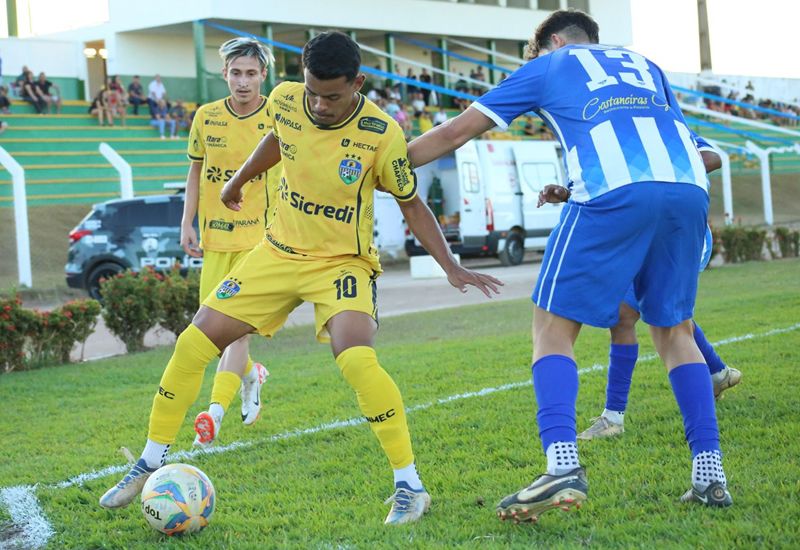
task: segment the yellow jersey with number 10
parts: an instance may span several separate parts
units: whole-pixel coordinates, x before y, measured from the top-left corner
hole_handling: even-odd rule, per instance
[[[308,111],[303,83],[284,82],[270,93],[268,108],[273,120],[273,131],[279,143],[282,160],[282,168],[274,213],[267,230],[267,239],[278,249],[301,258],[325,258],[355,256],[364,258],[375,271],[380,271],[378,254],[373,242],[374,190],[379,187],[401,201],[411,200],[416,194],[417,182],[407,157],[407,145],[402,130],[392,118],[360,93],[354,112],[338,125],[326,126],[316,124]]]
[[[247,115],[237,115],[230,105],[230,97],[201,106],[195,115],[188,142],[188,157],[193,161],[203,163],[200,179],[198,213],[201,247],[206,250],[222,252],[249,250],[263,240],[266,225],[270,199],[274,200],[274,193],[277,189],[277,176],[281,168],[277,165],[266,174],[261,174],[243,186],[244,200],[241,211],[228,210],[219,199],[222,187],[246,160],[261,140],[272,128],[272,120],[267,109],[267,98],[262,96],[259,108]],[[270,185],[273,192],[267,193]]]

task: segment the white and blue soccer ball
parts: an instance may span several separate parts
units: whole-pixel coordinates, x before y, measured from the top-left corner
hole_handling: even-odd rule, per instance
[[[141,496],[141,505],[142,511],[149,524],[157,530],[168,535],[188,534],[198,532],[208,525],[215,507],[215,490],[209,478],[198,468],[185,464],[171,464],[162,467],[152,474],[144,485]]]

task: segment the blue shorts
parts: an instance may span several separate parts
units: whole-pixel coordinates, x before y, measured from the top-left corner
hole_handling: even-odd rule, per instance
[[[560,222],[550,235],[532,299],[539,307],[562,317],[584,324],[605,328],[617,325],[619,308],[628,288],[633,284],[642,318],[647,324],[670,327],[692,317],[704,236],[707,225],[708,196],[704,189],[688,184],[653,182],[644,182],[624,186],[584,203],[569,202],[562,211]]]
[[[711,259],[713,244],[713,235],[710,227],[707,226],[703,244],[703,248],[700,267],[699,271],[702,272],[707,266]],[[623,300],[625,304],[638,312],[640,311],[638,301],[635,294],[633,284],[631,284],[627,291]]]

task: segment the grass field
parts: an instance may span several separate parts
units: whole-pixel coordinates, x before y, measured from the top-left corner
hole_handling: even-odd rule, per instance
[[[726,394],[718,409],[726,469],[735,506],[725,511],[678,504],[678,498],[689,486],[691,463],[679,413],[662,367],[656,359],[641,360],[635,375],[624,437],[580,445],[590,482],[590,500],[578,514],[546,513],[535,526],[506,524],[495,519],[494,506],[500,498],[530,482],[545,467],[536,432],[533,394],[530,384],[530,307],[527,301],[506,302],[391,318],[383,321],[377,347],[382,364],[394,377],[404,394],[419,468],[434,501],[430,514],[417,525],[389,529],[381,525],[387,509],[381,502],[392,492],[391,472],[367,425],[331,424],[360,417],[353,393],[341,378],[326,346],[313,343],[310,326],[284,331],[271,341],[256,339],[254,356],[264,359],[273,374],[262,392],[266,403],[260,422],[247,429],[238,421],[238,398],[221,434],[219,452],[181,457],[205,471],[215,484],[219,503],[209,529],[184,540],[167,539],[149,528],[136,505],[115,512],[98,508],[97,499],[126,469],[118,448],[125,445],[138,455],[143,445],[152,395],[171,349],[161,349],[84,364],[0,376],[0,400],[6,404],[0,429],[0,488],[19,485],[28,496],[35,496],[52,534],[48,548],[473,548],[540,547],[653,548],[798,548],[800,539],[796,521],[800,514],[797,371],[800,360],[800,260],[789,260],[721,267],[702,274],[696,318],[727,363],[744,371],[743,383]],[[594,365],[606,365],[608,332],[585,328],[576,347],[582,382],[578,406],[579,430],[603,409],[605,372]],[[188,421],[205,406],[213,376],[209,376],[173,451],[189,451],[193,433]],[[0,540],[20,535],[21,526],[12,524],[8,490],[2,491],[6,506],[0,504]],[[640,326],[641,358],[653,353],[650,338]]]
[[[74,293],[67,292],[64,274],[68,245],[68,233],[90,210],[90,204],[65,204],[54,206],[36,206],[29,209],[33,282],[35,291],[49,296],[49,301],[56,302],[62,297],[71,298]],[[760,180],[756,175],[733,175],[734,213],[736,220],[746,225],[758,225],[763,223],[763,210]],[[800,223],[800,195],[797,191],[800,180],[800,174],[774,174],[773,179],[773,205],[776,224]],[[16,246],[14,238],[14,213],[11,207],[0,207],[0,227],[4,228],[0,242],[0,258],[5,259],[0,264],[0,291],[17,283]],[[717,227],[724,225],[721,185],[718,177],[712,177],[711,199],[709,212],[711,223]]]

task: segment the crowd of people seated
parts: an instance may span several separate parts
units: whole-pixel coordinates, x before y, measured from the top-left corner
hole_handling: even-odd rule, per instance
[[[448,118],[448,108],[463,111],[471,104],[469,100],[453,97],[441,97],[435,91],[415,85],[413,81],[432,83],[431,75],[423,68],[418,76],[410,67],[405,74],[405,82],[391,82],[378,75],[368,78],[364,90],[368,98],[377,104],[399,124],[409,140],[411,136],[415,121],[419,134],[424,133],[434,127],[445,122]],[[527,118],[520,127],[521,133],[524,137],[543,140],[554,140],[552,133],[542,124],[535,125],[531,116]],[[489,89],[473,82],[472,88],[461,73],[461,78],[452,86],[455,90],[479,96]],[[470,73],[470,79],[477,81],[485,81],[485,75],[480,65]],[[393,74],[403,74],[396,65]],[[503,73],[500,77],[501,82],[507,75]],[[376,69],[381,70],[380,65],[375,65]]]
[[[62,104],[61,97],[61,91],[57,85],[48,80],[44,72],[40,72],[37,78],[27,66],[23,66],[21,74],[10,84],[12,94],[25,101],[31,103],[38,114],[53,113],[60,113]],[[1,87],[3,96],[8,104],[4,109],[9,109],[8,95],[9,91],[5,87]]]
[[[134,76],[127,89],[117,76],[109,77],[93,99],[89,108],[89,113],[97,117],[100,125],[115,126],[115,117],[119,119],[122,126],[126,126],[127,107],[131,106],[134,115],[138,115],[140,106],[147,104],[151,116],[150,125],[157,129],[161,139],[166,139],[168,134],[170,139],[177,139],[179,130],[190,127],[193,113],[189,113],[181,99],[170,102],[165,85],[157,73],[148,86],[146,95],[139,76]]]
[[[798,120],[772,114],[719,100],[704,97],[703,101],[706,109],[749,119],[767,121],[780,126],[798,126]],[[753,83],[748,81],[743,97],[738,90],[731,90],[725,97],[729,100],[754,105],[759,107],[773,110],[796,117],[800,115],[800,105],[796,100],[794,104],[771,100],[767,98],[756,98]],[[722,95],[719,87],[714,86],[705,88],[714,95]]]

